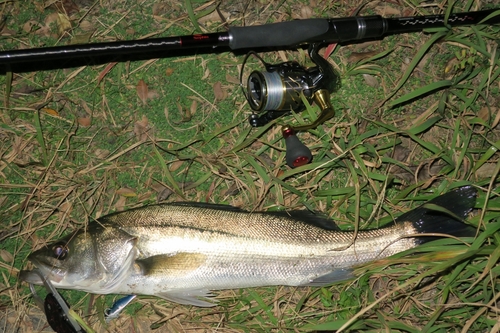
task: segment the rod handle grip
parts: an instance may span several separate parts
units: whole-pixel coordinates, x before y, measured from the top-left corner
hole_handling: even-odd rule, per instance
[[[284,22],[268,24],[258,26],[236,27],[229,27],[230,41],[229,45],[232,50],[240,49],[271,48],[293,46],[315,40],[317,36],[321,36],[329,31],[329,24],[327,19],[306,19]]]

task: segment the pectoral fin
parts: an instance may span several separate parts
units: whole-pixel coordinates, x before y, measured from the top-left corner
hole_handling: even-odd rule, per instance
[[[216,305],[216,300],[214,300],[209,298],[215,296],[209,292],[211,291],[204,289],[199,290],[179,290],[170,292],[160,293],[155,296],[161,297],[169,301],[181,304],[198,306],[199,307],[212,307]]]
[[[136,260],[136,264],[140,267],[142,274],[146,276],[177,278],[181,279],[198,268],[206,262],[206,255],[197,253],[185,253],[183,252],[172,255],[158,255],[139,260]],[[154,295],[170,301],[181,304],[192,305],[200,307],[210,307],[215,306],[214,301],[208,298],[213,296],[208,289],[185,289],[183,290],[173,290],[156,294]]]
[[[206,262],[206,257],[204,254],[194,253],[178,253],[173,255],[158,255],[149,257],[144,259],[136,260],[136,262],[141,269],[143,275],[166,275],[170,276],[175,275],[183,275],[193,271]]]

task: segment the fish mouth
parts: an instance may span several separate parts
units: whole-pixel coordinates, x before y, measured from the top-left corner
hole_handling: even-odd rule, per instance
[[[43,281],[39,273],[41,273],[39,269],[36,269],[32,270],[21,270],[19,274],[19,279],[26,282],[30,284],[41,285],[43,285]]]
[[[34,258],[28,258],[36,268],[32,270],[21,270],[19,274],[19,279],[28,283],[38,285],[43,285],[44,283],[42,276],[46,279],[56,283],[60,282],[64,278],[64,273],[60,269],[56,268],[48,268],[45,263],[41,262]]]

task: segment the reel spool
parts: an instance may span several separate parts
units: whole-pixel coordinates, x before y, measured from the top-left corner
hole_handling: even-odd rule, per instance
[[[321,111],[317,119],[311,123],[299,126],[285,126],[282,131],[286,144],[287,164],[292,168],[309,163],[312,159],[312,155],[309,149],[299,141],[295,134],[296,132],[308,130],[316,127],[334,116],[334,111],[330,101],[330,95],[340,87],[340,80],[339,76],[329,63],[317,53],[319,46],[313,43],[308,50],[310,58],[317,66],[306,68],[295,61],[272,64],[267,63],[259,56],[253,52],[248,53],[244,60],[240,76],[240,85],[247,100],[254,113],[248,118],[252,127],[260,127],[290,112],[301,112],[306,108],[301,98],[302,94],[308,102],[314,102],[320,107]],[[265,67],[265,71],[253,70],[248,77],[245,90],[242,80],[244,67],[250,56],[256,57]]]

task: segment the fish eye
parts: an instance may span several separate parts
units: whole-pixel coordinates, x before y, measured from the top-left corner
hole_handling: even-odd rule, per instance
[[[66,257],[69,251],[69,250],[65,243],[56,243],[52,248],[53,256],[57,259],[64,260]]]

